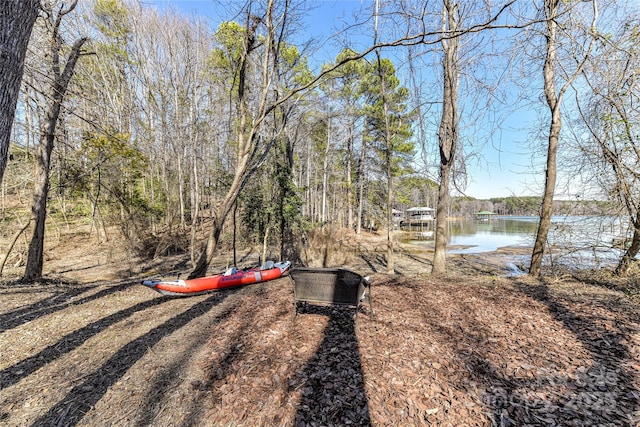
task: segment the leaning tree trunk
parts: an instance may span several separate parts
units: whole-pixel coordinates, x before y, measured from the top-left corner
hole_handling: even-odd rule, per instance
[[[65,95],[83,46],[87,39],[83,38],[77,40],[72,47],[64,67],[64,71],[60,72],[60,61],[59,54],[63,47],[59,32],[62,17],[72,11],[77,3],[73,3],[70,7],[59,12],[53,24],[51,53],[53,81],[51,87],[49,99],[51,100],[47,113],[46,120],[42,129],[40,145],[38,150],[36,166],[36,174],[32,207],[32,218],[34,222],[34,230],[29,246],[26,265],[23,280],[28,281],[39,280],[42,276],[46,213],[47,207],[47,199],[50,183],[51,156],[54,145],[56,128]]]
[[[227,216],[235,204],[240,193],[249,178],[247,169],[248,153],[244,159],[240,159],[231,187],[224,198],[219,204],[216,209],[213,220],[212,229],[203,248],[202,248],[199,256],[193,268],[188,277],[190,279],[202,277],[206,274],[210,264],[217,249],[219,241],[224,225]]]
[[[640,217],[636,216],[634,223],[634,231],[631,243],[620,260],[615,270],[615,274],[619,276],[625,276],[628,272],[629,268],[636,258],[637,255],[640,251]]]
[[[243,50],[239,63],[238,77],[237,100],[239,106],[238,141],[238,154],[235,166],[234,178],[224,198],[216,207],[212,229],[196,263],[188,278],[197,278],[205,275],[214,256],[227,217],[244,187],[257,169],[256,157],[265,157],[272,144],[265,143],[262,149],[262,153],[258,153],[259,135],[259,128],[271,110],[268,106],[268,99],[272,85],[272,69],[275,65],[270,51],[264,56],[261,68],[262,74],[262,84],[259,104],[254,116],[249,110],[249,101],[250,95],[247,86],[250,82],[248,78],[249,56],[256,47],[256,30],[261,22],[265,23],[267,34],[263,44],[270,47],[274,40],[274,23],[272,17],[274,5],[273,0],[268,0],[265,17],[258,19],[254,16],[248,14],[248,22]]]
[[[10,139],[24,67],[26,52],[33,27],[40,10],[40,0],[3,0],[0,9],[0,185],[2,182],[7,162]]]

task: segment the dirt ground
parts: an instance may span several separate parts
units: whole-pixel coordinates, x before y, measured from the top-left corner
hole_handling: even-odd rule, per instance
[[[190,297],[168,298],[138,284],[143,277],[172,274],[186,266],[184,257],[163,258],[144,265],[78,235],[71,254],[50,250],[46,263],[47,281],[25,285],[9,280],[0,283],[0,424],[10,426],[334,426],[338,425],[417,426],[554,426],[640,426],[640,311],[637,299],[592,275],[580,280],[568,275],[538,281],[513,273],[514,249],[487,254],[449,256],[449,273],[441,277],[430,276],[431,253],[423,247],[403,246],[395,261],[395,275],[386,275],[386,261],[380,238],[344,239],[342,252],[324,253],[324,259],[372,277],[373,312],[368,304],[361,305],[356,322],[352,308],[310,307],[294,317],[292,281],[287,277],[258,285]],[[218,260],[221,271],[228,256]]]

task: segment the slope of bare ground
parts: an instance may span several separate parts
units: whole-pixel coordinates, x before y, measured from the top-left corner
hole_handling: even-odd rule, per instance
[[[174,273],[186,264],[180,256],[142,265],[80,235],[63,252],[51,251],[47,265],[48,282],[21,285],[7,280],[0,286],[0,424],[9,426],[102,425],[134,426],[421,425],[451,426],[570,425],[636,426],[640,424],[640,317],[637,303],[621,292],[566,276],[543,283],[522,276],[508,277],[504,253],[450,257],[450,273],[442,277],[429,276],[430,254],[424,249],[404,246],[395,261],[395,276],[385,275],[384,241],[374,235],[358,240],[347,232],[331,237],[331,244],[305,255],[310,264],[343,265],[376,279],[372,289],[374,315],[366,304],[361,307],[356,325],[353,310],[313,306],[294,317],[292,284],[287,277],[264,284],[185,298],[166,298],[138,284],[142,275]],[[217,260],[220,269],[228,262],[228,255]],[[242,255],[249,264],[255,253],[247,252]]]

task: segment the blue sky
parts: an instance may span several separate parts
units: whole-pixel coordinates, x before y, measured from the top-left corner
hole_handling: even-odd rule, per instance
[[[480,133],[493,132],[491,141],[484,144],[474,161],[470,161],[467,168],[469,176],[465,194],[480,199],[487,199],[493,197],[522,196],[541,196],[544,177],[541,173],[540,159],[533,161],[528,149],[524,148],[532,126],[535,120],[535,113],[527,110],[512,111],[506,116],[499,132],[494,132],[490,129]],[[309,7],[300,35],[302,42],[310,39],[325,40],[349,23],[362,7],[370,6],[374,0],[321,0],[308,3]],[[196,14],[208,17],[214,29],[223,19],[233,19],[232,10],[236,10],[242,2],[235,0],[220,1],[206,0],[140,0],[144,4],[150,4],[162,7],[175,7],[178,11],[187,15]],[[333,60],[341,48],[338,42],[328,42],[318,45],[311,61],[319,64]],[[433,145],[437,143],[436,130],[431,127],[427,131],[427,144],[431,144],[430,151],[434,153]],[[356,41],[363,47],[369,40],[369,34]],[[563,194],[560,188],[556,198],[572,198],[572,194]],[[429,171],[433,174],[438,171],[432,166]]]

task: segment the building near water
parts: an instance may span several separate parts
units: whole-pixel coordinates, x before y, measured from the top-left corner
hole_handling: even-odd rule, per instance
[[[405,219],[401,223],[401,227],[423,227],[428,226],[433,223],[434,219],[434,215],[435,209],[428,207],[412,207],[407,209],[405,215]]]
[[[476,213],[476,220],[485,221],[495,218],[496,213],[495,213],[488,211],[481,211]]]

